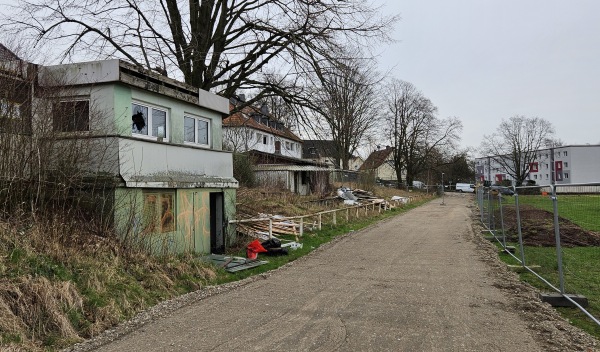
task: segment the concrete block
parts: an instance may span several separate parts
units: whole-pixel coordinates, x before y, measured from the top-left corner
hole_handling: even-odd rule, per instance
[[[575,307],[575,305],[561,294],[559,293],[540,293],[540,298],[541,300],[550,304],[554,307]],[[578,303],[581,307],[586,307],[589,305],[588,300],[585,296],[581,295],[573,294],[566,294],[569,298]]]

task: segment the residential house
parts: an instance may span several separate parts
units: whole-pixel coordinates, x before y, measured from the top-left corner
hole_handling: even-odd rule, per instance
[[[590,183],[600,181],[600,145],[569,145],[552,148],[541,149],[536,151],[534,159],[527,167],[527,176],[526,180],[534,182],[537,185],[547,185],[554,184],[561,185]],[[487,156],[476,158],[476,176],[479,181],[488,181],[495,185],[506,180],[514,183],[514,179],[505,168],[498,160],[501,156]]]
[[[371,153],[361,166],[358,171],[371,172],[378,181],[385,183],[390,183],[397,182],[397,175],[393,165],[393,148],[387,145],[386,148],[377,150]]]
[[[121,235],[139,239],[154,251],[183,252],[222,252],[228,240],[227,220],[234,217],[237,182],[233,177],[232,153],[222,150],[222,120],[229,112],[228,100],[118,59],[61,65],[37,67],[36,92],[36,106],[46,104],[52,112],[48,121],[34,112],[31,117],[35,124],[47,124],[59,141],[54,160],[61,161],[60,146],[75,140],[81,147],[86,146],[94,151],[75,165],[87,175],[104,175],[104,179],[114,185],[108,204],[101,205],[110,208],[114,226]],[[56,164],[57,172],[64,166]]]
[[[224,137],[224,144],[227,149],[250,155],[255,165],[255,174],[258,181],[262,186],[280,187],[302,195],[324,192],[328,185],[328,176],[330,170],[326,164],[302,159],[303,141],[270,113],[264,104],[260,108],[253,106],[245,106],[243,96],[231,98],[230,103],[231,114],[223,121]]]
[[[238,152],[243,152],[252,150],[295,158],[302,158],[302,139],[297,136],[288,128],[270,114],[266,105],[264,105],[259,108],[252,106],[246,106],[236,112],[236,106],[245,101],[238,97],[230,99],[230,109],[234,112],[227,117],[223,122],[224,132],[224,144],[226,148]]]
[[[336,142],[332,140],[303,140],[303,149],[302,158],[305,159],[316,161],[327,164],[336,169],[343,169],[342,161],[339,157],[339,153],[337,150]],[[350,155],[348,169],[350,171],[357,171],[364,161],[360,156]]]

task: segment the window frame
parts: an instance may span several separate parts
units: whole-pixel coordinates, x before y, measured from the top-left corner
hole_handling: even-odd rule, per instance
[[[183,136],[184,144],[199,146],[203,147],[210,148],[212,140],[212,135],[211,131],[212,127],[211,123],[211,119],[203,117],[188,113],[184,113],[184,118],[183,129],[184,127]],[[198,121],[207,122],[207,129],[206,136],[207,142],[206,144],[198,142],[199,138],[198,131]],[[188,141],[186,139],[186,127],[185,123],[187,118],[194,120],[194,142]]]
[[[152,118],[152,112],[155,110],[165,112],[165,126],[164,137],[162,137],[162,141],[169,141],[170,137],[170,111],[168,108],[157,105],[147,103],[136,100],[131,100],[131,113],[132,117],[134,109],[133,106],[134,104],[148,109],[148,112],[145,127],[148,133],[146,134],[134,132],[133,122],[131,128],[131,136],[138,138],[154,140],[159,140],[158,131],[157,132],[157,137],[151,134],[154,128]]]
[[[52,101],[52,131],[59,133],[76,133],[89,132],[90,130],[91,103],[90,98],[86,97],[73,97],[71,98],[60,98]],[[87,102],[87,121],[85,129],[72,129],[74,130],[58,128],[58,122],[56,118],[55,111],[57,104],[73,103],[77,103],[80,102]],[[61,119],[61,123],[65,124],[64,123],[64,115]],[[69,126],[63,124],[63,128],[65,125],[68,129]]]
[[[531,162],[529,165],[529,171],[533,173],[537,172],[539,171],[539,167],[538,162]]]
[[[142,225],[144,234],[162,234],[175,232],[177,229],[177,215],[176,208],[177,204],[176,195],[176,191],[170,189],[160,190],[143,190],[143,221]],[[165,225],[163,220],[168,214],[164,211],[163,204],[166,199],[170,203],[166,210],[170,212],[171,223]],[[150,208],[148,200],[151,196],[155,198],[152,209]]]

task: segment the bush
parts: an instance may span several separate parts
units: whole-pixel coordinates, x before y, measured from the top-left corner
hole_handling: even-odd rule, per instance
[[[256,184],[256,179],[254,170],[254,166],[250,157],[247,154],[235,153],[233,155],[233,174],[236,180],[239,182],[240,186],[250,187],[254,187]]]

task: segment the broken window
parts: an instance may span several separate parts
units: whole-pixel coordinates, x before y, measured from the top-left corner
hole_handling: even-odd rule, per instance
[[[174,191],[158,192],[146,192],[144,195],[144,215],[145,233],[167,233],[175,230],[175,195]]]
[[[61,101],[54,103],[52,107],[53,121],[53,127],[54,131],[61,132],[88,131],[89,129],[89,100],[73,100],[71,101]]]
[[[132,134],[137,135],[141,135],[154,137],[167,138],[167,111],[156,107],[148,106],[137,103],[132,103]]]
[[[184,116],[184,141],[186,142],[209,146],[210,128],[210,121],[206,119],[196,117],[188,116]]]

